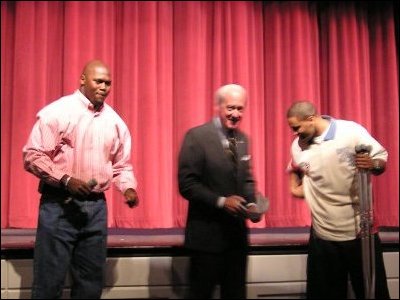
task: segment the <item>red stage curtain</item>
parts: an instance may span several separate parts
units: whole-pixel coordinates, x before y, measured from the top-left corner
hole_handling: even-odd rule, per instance
[[[398,16],[393,2],[344,2],[204,1],[148,1],[144,2],[70,1],[1,1],[1,228],[36,228],[39,199],[37,189],[38,179],[23,170],[22,151],[39,109],[63,95],[71,93],[77,88],[82,67],[89,59],[100,58],[110,65],[113,77],[112,91],[107,101],[121,116],[130,128],[133,140],[132,160],[139,185],[140,206],[132,211],[123,203],[123,197],[114,189],[108,191],[109,227],[164,228],[185,226],[187,203],[177,192],[177,156],[184,133],[190,128],[209,120],[213,114],[213,93],[220,85],[232,82],[241,84],[248,90],[249,100],[242,129],[250,135],[254,171],[259,190],[270,198],[270,209],[260,223],[249,225],[253,227],[273,227],[306,226],[310,224],[309,211],[303,200],[294,199],[289,195],[286,168],[292,136],[286,122],[285,111],[294,100],[308,99],[316,103],[321,112],[337,118],[350,119],[363,124],[390,152],[387,172],[374,180],[375,215],[378,225],[398,226],[399,196],[399,153],[398,44],[397,38]]]

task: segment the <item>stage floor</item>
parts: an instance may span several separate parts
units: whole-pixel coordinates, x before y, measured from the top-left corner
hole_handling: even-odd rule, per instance
[[[184,240],[184,228],[154,229],[131,229],[109,228],[108,243],[108,250],[109,256],[134,255],[161,255],[164,253],[167,255],[179,255],[184,254],[183,242]],[[309,234],[309,227],[281,228],[250,229],[250,252],[287,252],[306,253]],[[2,258],[19,256],[28,257],[32,257],[35,238],[36,229],[1,229],[1,252]],[[385,251],[398,251],[399,239],[399,227],[382,227],[379,234]]]
[[[109,228],[105,285],[102,298],[107,299],[183,299],[188,285],[188,251],[183,247],[184,235],[184,229],[180,228],[162,229],[123,229]],[[301,299],[305,298],[306,280],[307,246],[309,234],[309,227],[300,228],[276,228],[250,229],[250,243],[248,275],[247,280],[247,299]],[[24,299],[30,297],[33,269],[33,250],[35,238],[35,229],[1,229],[2,282],[2,299]],[[398,228],[380,228],[380,234],[383,248],[389,287],[392,299],[398,298],[398,252],[399,232]],[[68,298],[69,288],[68,282],[62,298]]]

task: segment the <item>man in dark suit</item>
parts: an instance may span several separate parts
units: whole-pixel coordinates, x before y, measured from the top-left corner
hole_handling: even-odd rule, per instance
[[[190,252],[190,286],[188,298],[212,298],[216,285],[220,284],[221,298],[237,299],[246,297],[246,276],[247,266],[248,232],[246,224],[246,218],[250,218],[254,222],[258,222],[262,215],[256,213],[255,184],[250,168],[250,156],[248,152],[248,140],[245,134],[238,129],[245,108],[247,95],[245,89],[239,85],[230,84],[220,87],[215,94],[215,106],[216,116],[209,122],[191,129],[186,133],[179,156],[179,167],[178,172],[179,188],[181,195],[189,201],[189,205],[185,235],[185,246]]]

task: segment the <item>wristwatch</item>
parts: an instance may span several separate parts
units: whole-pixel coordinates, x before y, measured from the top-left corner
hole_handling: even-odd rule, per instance
[[[377,159],[376,159],[371,162],[373,162],[373,166],[372,170],[377,172],[382,170],[382,167],[379,160]]]

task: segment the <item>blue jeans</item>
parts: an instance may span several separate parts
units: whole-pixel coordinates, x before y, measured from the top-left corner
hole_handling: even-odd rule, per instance
[[[107,208],[105,199],[101,199],[89,201],[79,201],[75,199],[66,204],[59,197],[43,193],[41,200],[34,252],[32,298],[53,299],[61,297],[67,272],[70,271],[71,277],[71,298],[78,299],[100,298],[103,286],[107,247]]]

